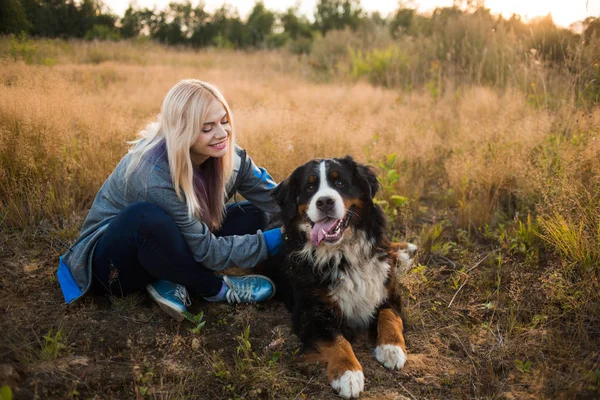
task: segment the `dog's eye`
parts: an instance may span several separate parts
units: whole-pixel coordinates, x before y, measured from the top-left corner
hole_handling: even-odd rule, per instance
[[[316,189],[316,185],[312,183],[310,183],[306,186],[306,190],[309,192],[311,192],[315,190]]]
[[[335,185],[338,187],[342,187],[344,186],[344,182],[341,180],[339,179],[335,181]]]

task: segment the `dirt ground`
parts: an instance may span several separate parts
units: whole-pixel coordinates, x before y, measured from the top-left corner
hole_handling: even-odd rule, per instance
[[[43,241],[34,246],[13,235],[0,248],[0,385],[10,385],[15,399],[195,398],[204,399],[330,399],[339,398],[328,385],[323,365],[305,365],[297,362],[299,342],[292,333],[290,315],[278,301],[252,305],[214,304],[195,298],[190,310],[194,315],[203,310],[206,324],[198,333],[190,332],[194,326],[189,320],[179,324],[168,317],[144,293],[119,300],[88,296],[75,305],[64,305],[55,273],[60,246]],[[449,264],[435,262],[425,271],[418,268],[405,274],[403,281],[406,306],[406,341],[409,354],[406,366],[400,371],[388,371],[375,360],[372,347],[365,337],[352,344],[363,367],[366,381],[362,399],[434,399],[487,398],[510,399],[545,398],[598,398],[598,393],[586,386],[588,378],[578,370],[577,358],[598,359],[597,339],[567,357],[559,350],[550,354],[547,349],[561,340],[551,340],[553,332],[546,329],[529,329],[509,335],[500,328],[490,329],[491,322],[507,312],[486,304],[481,291],[467,281],[460,290],[447,284],[455,262],[448,260]],[[474,269],[468,273],[471,281],[482,282],[486,276],[484,254],[470,253],[460,261]],[[573,358],[572,368],[553,362],[558,356]]]

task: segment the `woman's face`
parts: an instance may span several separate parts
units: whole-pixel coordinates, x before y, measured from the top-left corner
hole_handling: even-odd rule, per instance
[[[228,137],[231,133],[231,127],[224,106],[217,100],[213,100],[209,105],[206,118],[197,139],[192,145],[190,151],[192,161],[194,165],[200,165],[210,157],[219,158],[225,156],[228,150]]]

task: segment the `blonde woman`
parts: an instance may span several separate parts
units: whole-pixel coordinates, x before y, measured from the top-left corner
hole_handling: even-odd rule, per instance
[[[151,297],[172,317],[182,320],[190,300],[186,288],[209,301],[258,302],[271,298],[275,290],[273,282],[261,275],[218,277],[212,272],[234,266],[250,268],[278,252],[282,241],[281,229],[264,230],[268,221],[268,214],[278,211],[269,194],[276,185],[265,170],[256,166],[245,151],[236,146],[231,110],[220,91],[208,83],[188,78],[176,84],[165,97],[158,121],[148,126],[101,187],[85,220],[79,239],[60,259],[58,277],[66,302],[71,303],[92,289],[97,292],[119,296],[123,296],[146,288]],[[236,193],[240,193],[248,202],[225,204]]]

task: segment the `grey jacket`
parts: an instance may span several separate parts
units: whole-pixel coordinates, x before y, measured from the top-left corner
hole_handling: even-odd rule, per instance
[[[269,232],[267,241],[262,231],[250,235],[217,237],[213,235],[205,224],[198,219],[188,217],[186,203],[179,199],[174,190],[167,161],[166,154],[149,155],[142,158],[140,165],[125,185],[124,174],[132,156],[128,153],[122,159],[100,189],[85,220],[78,241],[60,258],[58,277],[66,302],[72,302],[87,292],[91,286],[92,276],[92,255],[96,244],[111,220],[125,207],[135,202],[148,202],[159,207],[170,215],[176,223],[193,253],[195,259],[209,269],[220,270],[234,265],[244,268],[252,268],[267,258],[269,242],[282,240]],[[241,148],[237,146],[233,173],[226,187],[228,200],[237,192],[265,212],[274,213],[278,211],[278,207],[271,198],[271,191],[277,186],[265,169],[257,167]]]

